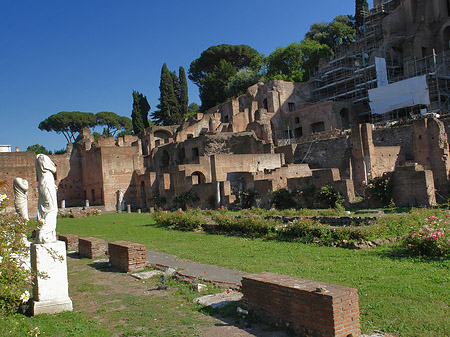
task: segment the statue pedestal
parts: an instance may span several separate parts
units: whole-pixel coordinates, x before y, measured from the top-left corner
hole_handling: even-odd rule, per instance
[[[66,253],[65,243],[61,241],[43,244],[31,244],[31,265],[33,270],[42,275],[36,277],[33,288],[32,315],[35,316],[43,313],[50,314],[73,310],[72,303],[68,293],[68,283]]]

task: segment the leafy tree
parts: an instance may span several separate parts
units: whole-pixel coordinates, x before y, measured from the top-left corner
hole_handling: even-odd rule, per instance
[[[267,57],[266,61],[267,63],[267,78],[270,80],[285,80],[297,82],[301,82],[303,79],[304,70],[302,68],[303,62],[301,44],[294,42],[285,47],[279,47]]]
[[[190,118],[196,115],[200,110],[200,108],[198,104],[196,103],[190,103],[188,107],[188,111],[186,115],[185,114],[185,118]]]
[[[246,45],[234,45],[222,44],[220,45],[212,46],[202,52],[201,56],[190,64],[189,73],[188,77],[199,87],[200,96],[202,103],[201,109],[204,111],[213,106],[226,100],[227,98],[224,92],[229,79],[241,69],[250,68],[258,70],[261,64],[261,56],[256,50]]]
[[[48,155],[49,153],[49,152],[45,147],[45,146],[39,144],[35,144],[27,147],[27,151],[34,152],[36,154],[43,154]]]
[[[229,97],[226,93],[225,89],[229,81],[237,72],[236,68],[232,64],[225,60],[220,60],[218,65],[215,66],[213,71],[211,72],[204,78],[202,87],[200,87],[199,94],[200,98],[202,102],[202,111],[207,107],[209,108],[226,101]]]
[[[96,116],[92,113],[75,111],[70,112],[66,111],[63,111],[56,114],[50,116],[43,121],[38,126],[40,130],[44,130],[49,132],[54,130],[57,134],[62,133],[65,137],[68,142],[75,141],[76,137],[74,136],[78,133],[84,128],[88,128],[93,127],[97,124]]]
[[[188,86],[187,82],[186,75],[184,68],[180,66],[179,69],[179,85],[180,89],[179,94],[179,99],[180,111],[183,116],[186,116],[188,112],[189,97],[188,96]]]
[[[369,7],[367,0],[355,0],[355,23],[356,27],[359,27],[363,25],[364,23],[364,11],[368,11]]]
[[[96,115],[98,125],[105,126],[103,134],[107,136],[115,136],[116,132],[121,130],[128,131],[132,131],[132,122],[130,118],[122,116],[120,116],[113,112],[108,112],[98,112]]]
[[[354,27],[354,22],[352,17],[348,15],[339,15],[334,18],[332,22],[328,23],[324,22],[318,23],[313,23],[310,27],[310,31],[306,33],[305,38],[311,40],[316,41],[322,44],[327,45],[333,52],[338,47],[342,45],[346,46],[350,44],[354,41],[356,35],[356,31]]]
[[[305,39],[300,43],[300,47],[302,55],[302,59],[303,63],[302,67],[305,71],[305,75],[303,79],[307,81],[314,73],[317,69],[321,58],[328,58],[333,53],[329,46],[314,40]]]
[[[131,118],[132,116],[132,124],[135,135],[143,132],[145,128],[149,127],[148,117],[148,113],[150,109],[150,106],[145,96],[137,91],[133,90],[133,108]]]
[[[189,104],[188,108],[188,112],[191,113],[198,113],[200,111],[200,107],[197,103],[193,102],[194,103]]]
[[[225,92],[228,97],[235,97],[241,95],[245,93],[249,87],[258,82],[261,78],[259,74],[253,70],[249,69],[243,69],[238,72],[230,78],[225,88]]]

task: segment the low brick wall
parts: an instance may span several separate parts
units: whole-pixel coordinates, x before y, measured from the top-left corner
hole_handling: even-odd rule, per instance
[[[77,236],[70,234],[58,234],[58,240],[65,242],[67,251],[78,251],[79,240],[78,236]]]
[[[93,237],[86,237],[84,238],[79,238],[78,249],[79,255],[83,257],[91,258],[100,257],[108,254],[108,243],[104,240]]]
[[[270,273],[262,273],[244,276],[242,282],[242,290],[244,297],[244,304],[249,310],[253,310],[256,316],[279,326],[283,325],[290,328],[298,335],[303,336],[326,337],[355,337],[360,335],[359,307],[357,289],[350,288]]]
[[[143,244],[133,243],[125,241],[118,241],[109,243],[109,248],[110,262],[113,268],[116,268],[124,272],[134,271],[144,269],[146,264],[146,249]]]

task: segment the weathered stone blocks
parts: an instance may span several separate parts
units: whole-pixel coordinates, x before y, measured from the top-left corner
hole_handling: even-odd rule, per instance
[[[79,240],[78,236],[77,236],[70,234],[58,234],[57,236],[59,241],[61,241],[65,242],[67,251],[78,251],[78,244]]]
[[[108,245],[106,241],[98,238],[92,237],[86,237],[84,238],[79,238],[78,249],[79,255],[83,257],[89,258],[93,258],[103,256],[108,253]]]
[[[146,249],[143,244],[133,243],[125,241],[118,241],[109,243],[109,247],[110,261],[112,267],[116,268],[124,272],[135,271],[145,268],[146,262]]]
[[[242,282],[242,291],[244,295],[244,304],[249,310],[253,310],[256,315],[263,319],[278,325],[282,324],[292,329],[299,336],[329,337],[333,336],[340,337],[357,337],[360,333],[359,307],[357,289],[350,288],[270,273],[262,273],[244,276]]]

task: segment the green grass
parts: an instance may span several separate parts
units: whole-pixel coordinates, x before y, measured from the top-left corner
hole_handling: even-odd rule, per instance
[[[110,332],[106,328],[101,326],[97,320],[87,318],[85,314],[74,312],[65,312],[55,315],[48,315],[42,314],[35,317],[27,317],[22,315],[4,316],[0,316],[0,336],[15,336],[19,337],[28,336],[85,336],[87,337],[92,336],[105,337],[110,336]]]
[[[392,247],[383,246],[368,250],[352,250],[288,242],[284,242],[191,232],[169,230],[155,226],[152,218],[147,214],[111,214],[102,216],[77,219],[59,219],[57,230],[61,233],[68,233],[80,236],[95,236],[109,241],[124,240],[145,244],[147,248],[172,254],[197,261],[252,272],[266,271],[358,288],[359,293],[362,329],[366,332],[377,329],[406,336],[450,336],[450,283],[450,260],[430,260],[408,257],[394,257],[390,254]]]

